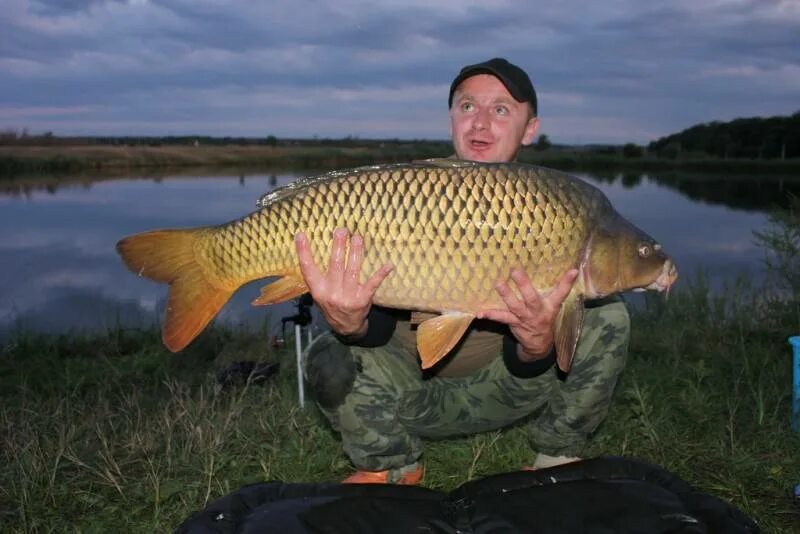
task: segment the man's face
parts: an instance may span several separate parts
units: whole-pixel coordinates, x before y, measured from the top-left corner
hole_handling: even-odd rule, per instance
[[[499,79],[489,74],[478,74],[465,79],[454,92],[452,106],[450,110],[450,132],[457,158],[485,162],[506,162],[514,160],[521,144],[531,144],[538,128],[538,118],[531,117],[530,104],[517,102]]]

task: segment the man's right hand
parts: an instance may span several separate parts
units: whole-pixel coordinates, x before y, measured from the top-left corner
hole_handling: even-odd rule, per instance
[[[365,283],[360,283],[360,273],[363,259],[364,247],[363,238],[356,234],[351,238],[347,228],[340,228],[334,231],[329,264],[326,272],[322,273],[314,261],[307,236],[301,232],[295,236],[296,249],[301,272],[313,298],[323,316],[334,331],[343,336],[359,337],[367,333],[367,319],[375,292],[394,267],[390,263],[386,263],[373,273]]]

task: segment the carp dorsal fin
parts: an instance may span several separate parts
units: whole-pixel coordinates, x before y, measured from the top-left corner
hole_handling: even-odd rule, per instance
[[[427,320],[420,324],[417,330],[417,347],[421,360],[423,369],[430,368],[443,358],[459,341],[473,320],[476,315],[462,312],[448,312]]]
[[[261,209],[267,206],[297,194],[310,179],[306,178],[302,178],[283,186],[281,186],[266,192],[259,197],[256,202],[256,208]]]
[[[255,306],[272,304],[287,301],[310,291],[303,278],[297,275],[286,275],[278,280],[267,285],[262,288],[260,296],[253,300],[251,304]]]
[[[286,199],[303,192],[308,188],[321,183],[356,174],[364,171],[380,169],[382,165],[371,165],[348,169],[338,169],[322,174],[300,177],[289,183],[266,192],[259,197],[256,202],[256,209],[262,209],[275,203]]]
[[[582,328],[584,309],[584,298],[580,292],[574,288],[563,302],[556,320],[555,331],[555,344],[558,367],[565,373],[569,371],[571,367]]]
[[[456,168],[473,167],[479,164],[478,162],[448,158],[428,158],[430,159],[413,160],[412,163],[439,167],[444,168]]]

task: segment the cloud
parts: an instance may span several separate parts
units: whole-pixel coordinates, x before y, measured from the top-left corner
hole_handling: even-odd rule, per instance
[[[77,106],[56,106],[48,107],[44,106],[34,107],[0,107],[0,118],[13,119],[21,118],[25,119],[37,117],[51,117],[72,116],[77,115],[81,116],[97,110],[97,106],[83,105]]]
[[[798,2],[774,0],[657,1],[611,0],[601,3],[573,0],[554,3],[451,1],[324,2],[276,0],[270,2],[169,0],[134,1],[71,0],[8,0],[0,17],[0,127],[51,130],[59,134],[158,134],[179,132],[221,135],[257,135],[261,132],[297,136],[377,135],[440,138],[446,136],[446,90],[460,66],[502,55],[526,68],[540,93],[543,128],[551,128],[555,142],[579,136],[592,143],[627,138],[641,142],[702,122],[745,116],[784,114],[795,112],[800,64],[796,50],[800,13]],[[565,130],[554,120],[581,115],[594,124],[591,131]],[[603,127],[597,117],[613,117]]]

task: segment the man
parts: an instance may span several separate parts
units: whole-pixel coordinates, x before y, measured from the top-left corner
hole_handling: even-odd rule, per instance
[[[329,266],[324,272],[313,261],[308,240],[298,233],[296,244],[301,270],[315,302],[333,331],[318,338],[307,351],[304,366],[306,378],[322,412],[341,435],[344,449],[358,470],[344,482],[417,484],[423,476],[422,439],[474,433],[501,427],[530,416],[529,428],[532,445],[538,452],[533,469],[576,460],[587,439],[606,416],[613,389],[625,362],[630,322],[624,305],[618,298],[588,304],[572,370],[566,377],[556,371],[553,335],[555,319],[578,274],[574,268],[566,272],[551,292],[539,294],[524,271],[513,269],[508,282],[500,281],[496,287],[508,310],[484,310],[465,337],[432,376],[423,376],[416,351],[415,328],[409,313],[371,305],[374,293],[393,268],[386,263],[362,283],[360,273],[364,247],[362,238],[340,228],[334,233]],[[486,162],[513,162],[522,144],[531,144],[539,125],[536,93],[525,71],[503,59],[497,58],[463,68],[451,85],[449,99],[451,136],[457,158]]]

